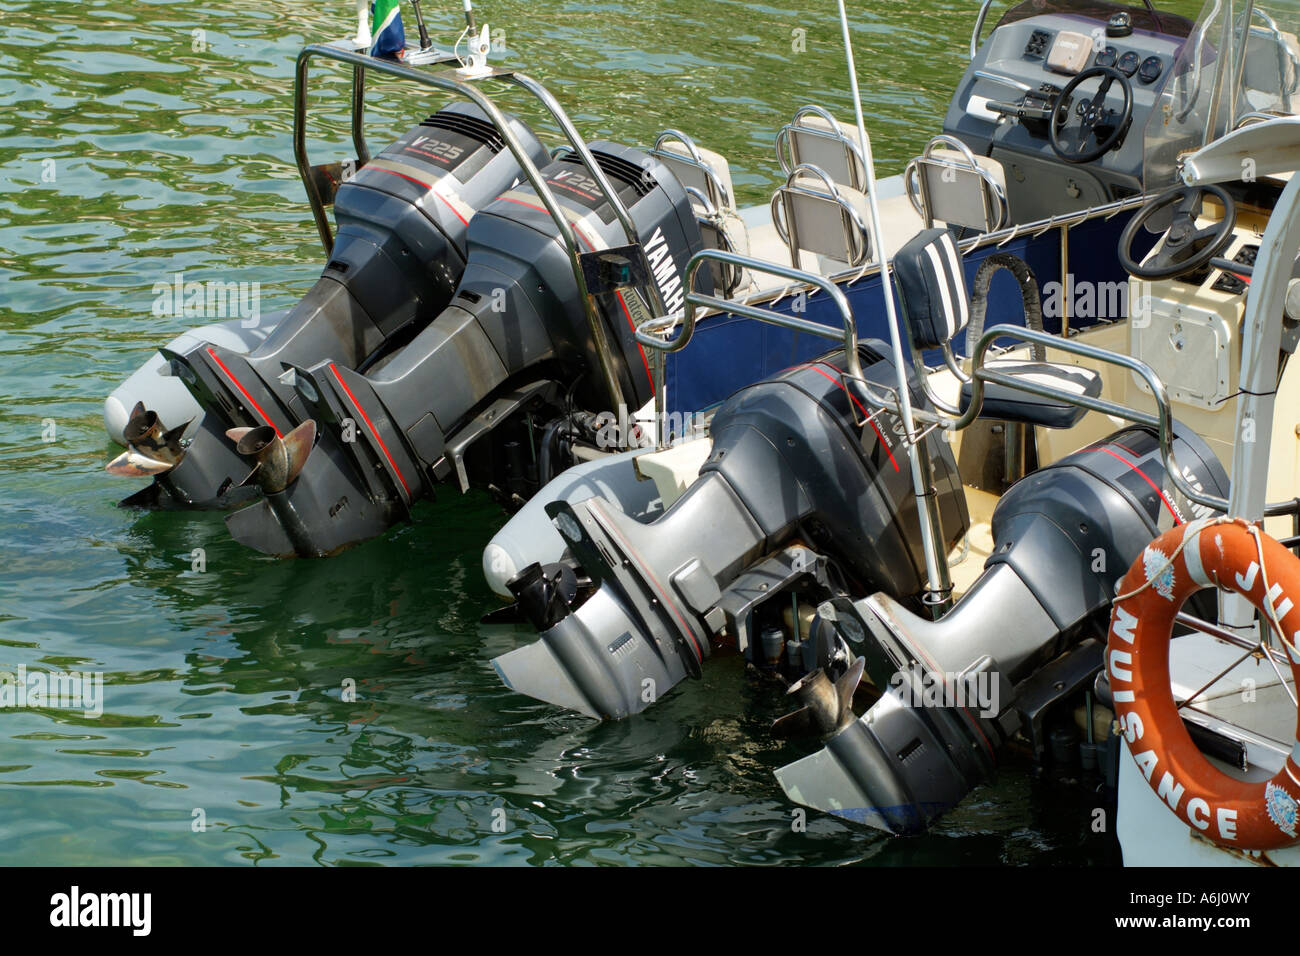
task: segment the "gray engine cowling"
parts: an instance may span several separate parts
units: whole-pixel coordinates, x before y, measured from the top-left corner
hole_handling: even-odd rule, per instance
[[[610,399],[595,387],[597,356],[573,267],[554,222],[531,187],[522,183],[504,192],[475,215],[467,232],[467,263],[450,305],[407,345],[361,372],[330,361],[291,366],[294,388],[307,416],[319,423],[322,433],[312,457],[289,489],[229,518],[228,523],[236,539],[268,554],[326,554],[374,536],[407,514],[412,501],[431,495],[437,483],[454,475],[465,489],[478,471],[496,476],[506,469],[482,459],[509,452],[484,439],[542,409],[558,409],[563,388],[582,407],[600,407]],[[569,154],[547,164],[542,171],[585,253],[645,257],[644,277],[657,283],[670,308],[681,303],[681,269],[703,242],[685,191],[666,168],[643,153],[616,144],[596,142],[590,148],[637,226],[641,248],[627,247],[624,230],[580,161]],[[592,290],[607,339],[618,349],[613,361],[624,398],[637,407],[651,396],[650,372],[632,334],[633,315],[648,316],[647,293],[634,284],[613,290]]]
[[[525,569],[512,585],[540,633],[540,640],[493,661],[506,684],[516,691],[596,717],[617,718],[641,711],[687,675],[697,676],[715,641],[726,641],[757,660],[764,605],[789,606],[791,593],[814,605],[833,593],[830,576],[860,595],[882,588],[916,600],[925,585],[916,502],[888,415],[867,426],[855,417],[841,372],[842,351],[740,390],[721,407],[712,421],[713,449],[696,482],[656,521],[641,524],[598,497],[575,503],[555,502],[546,507],[595,590],[572,608],[535,592],[537,569]],[[964,534],[968,519],[949,445],[932,434],[925,447],[933,462],[946,535],[953,544]],[[881,385],[895,379],[883,342],[861,346],[866,378]],[[808,647],[808,667],[825,666],[834,642]]]
[[[865,658],[867,672],[884,694],[865,714],[828,740],[824,749],[777,771],[780,784],[795,802],[897,833],[917,833],[995,773],[999,745],[1021,732],[1040,750],[1045,708],[1088,686],[1100,666],[1110,602],[1117,582],[1146,545],[1167,525],[1204,514],[1170,488],[1153,434],[1135,426],[1024,477],[1001,498],[992,517],[994,549],[979,580],[939,621],[923,618],[883,592],[855,602],[839,598],[822,610],[829,624],[863,637],[856,649]],[[1214,495],[1227,495],[1227,474],[1208,447],[1192,431],[1179,429],[1172,449],[1188,482]],[[1059,694],[1043,699],[1044,674],[1058,676]]]
[[[295,391],[281,380],[286,364],[314,363],[326,358],[340,367],[364,370],[409,341],[448,305],[466,265],[468,223],[475,213],[518,180],[522,171],[496,130],[475,104],[454,103],[422,121],[339,185],[333,200],[338,229],[330,259],[316,283],[257,348],[247,354],[205,342],[180,355],[163,353],[205,411],[204,422],[182,460],[142,496],[164,505],[217,506],[253,493],[235,485],[249,471],[223,433],[230,428],[270,425],[284,435],[304,418],[304,408]],[[511,126],[536,164],[548,162],[548,152],[525,125],[514,119]]]

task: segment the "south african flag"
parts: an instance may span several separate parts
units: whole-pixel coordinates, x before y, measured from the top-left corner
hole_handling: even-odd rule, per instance
[[[378,57],[400,57],[405,49],[405,35],[400,12],[400,0],[375,0],[372,4],[372,27],[373,43],[369,54]]]

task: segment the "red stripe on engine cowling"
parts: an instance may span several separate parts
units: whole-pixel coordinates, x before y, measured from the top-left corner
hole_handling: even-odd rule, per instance
[[[367,414],[340,375],[334,363],[330,363],[330,370],[361,416],[405,490],[407,497],[411,498],[411,492],[404,477],[393,459],[386,446]]]
[[[252,397],[228,368],[220,359],[212,348],[208,348],[206,351],[222,370],[239,391],[265,421],[269,425],[275,430],[277,436],[283,438],[282,434],[262,408]]]

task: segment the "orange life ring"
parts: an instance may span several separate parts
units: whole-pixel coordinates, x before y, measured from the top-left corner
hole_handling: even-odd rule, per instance
[[[1170,687],[1169,650],[1175,616],[1190,595],[1209,586],[1240,593],[1259,609],[1265,628],[1276,620],[1285,639],[1293,677],[1300,688],[1300,664],[1294,646],[1300,637],[1300,560],[1272,538],[1240,519],[1216,518],[1177,525],[1147,546],[1122,580],[1112,614],[1105,660],[1118,721],[1135,763],[1153,789],[1187,825],[1219,845],[1246,850],[1268,850],[1295,844],[1300,838],[1300,742],[1295,746],[1280,772],[1266,782],[1246,783],[1214,767],[1193,743],[1179,715]]]

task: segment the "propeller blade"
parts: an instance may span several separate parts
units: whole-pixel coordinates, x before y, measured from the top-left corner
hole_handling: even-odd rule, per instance
[[[226,434],[234,440],[236,432],[240,433],[235,448],[238,454],[255,462],[255,466],[240,485],[254,483],[269,495],[283,491],[298,477],[315,443],[316,427],[314,420],[308,419],[281,438],[271,426],[267,425],[249,429],[232,429]]]
[[[126,477],[151,477],[168,471],[174,466],[174,462],[162,461],[143,454],[139,450],[132,446],[108,463],[105,470],[111,474]]]
[[[808,706],[804,706],[775,720],[770,729],[772,736],[781,739],[810,736],[819,732],[812,709]]]
[[[865,658],[858,657],[841,678],[835,683],[839,704],[839,719],[837,727],[842,727],[855,718],[852,708],[853,696],[862,679],[865,667]]]
[[[262,463],[258,462],[246,476],[237,485],[237,487],[244,487],[253,484],[261,484],[257,477],[262,468]]]
[[[787,694],[795,696],[803,705],[799,709],[776,720],[770,728],[774,736],[781,737],[814,734],[829,735],[843,729],[856,718],[852,708],[853,695],[862,678],[866,661],[859,657],[839,679],[832,683],[823,667],[806,675],[788,689]]]
[[[181,425],[164,432],[161,437],[164,444],[179,447],[180,440],[186,431],[195,420],[192,418]]]
[[[297,426],[284,436],[283,442],[288,455],[288,476],[286,485],[293,482],[299,475],[313,449],[317,432],[316,424],[313,419],[308,419]]]

